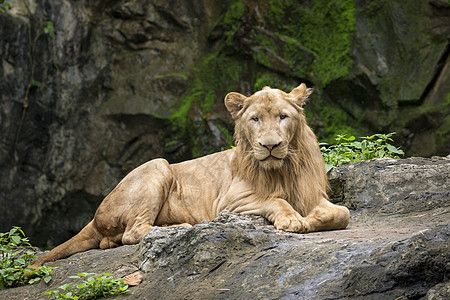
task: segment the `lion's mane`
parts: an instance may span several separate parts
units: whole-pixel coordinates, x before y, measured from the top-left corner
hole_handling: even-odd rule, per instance
[[[289,145],[289,153],[280,169],[267,169],[260,166],[260,162],[254,157],[250,141],[246,137],[246,123],[241,121],[239,117],[236,121],[234,138],[236,146],[235,158],[232,163],[232,170],[234,175],[244,180],[251,185],[260,198],[265,199],[276,197],[287,200],[293,208],[303,216],[308,215],[318,204],[322,197],[328,198],[326,192],[328,185],[324,162],[319,149],[317,139],[307,124],[303,109],[299,108],[296,117],[296,124],[294,136]],[[308,89],[305,93],[305,101],[313,89]]]

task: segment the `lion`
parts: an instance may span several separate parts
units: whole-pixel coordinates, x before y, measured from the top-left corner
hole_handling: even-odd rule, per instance
[[[75,236],[37,259],[31,267],[35,269],[47,262],[52,261],[94,248],[106,249],[124,245],[137,244],[155,226],[173,225],[187,223],[193,225],[206,220],[211,221],[223,210],[245,214],[256,214],[264,217],[279,230],[296,233],[342,229],[346,228],[349,222],[349,209],[329,202],[326,192],[328,185],[324,162],[315,136],[306,121],[302,108],[313,90],[302,84],[288,93],[267,87],[248,97],[234,91],[226,95],[224,102],[235,123],[235,148],[180,163],[170,164],[165,159],[154,159],[134,169],[110,192],[98,208],[93,219]]]

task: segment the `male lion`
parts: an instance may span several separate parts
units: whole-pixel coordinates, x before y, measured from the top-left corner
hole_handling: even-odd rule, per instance
[[[155,226],[179,224],[183,223],[196,224],[206,220],[212,220],[223,210],[246,214],[256,214],[265,217],[277,228],[285,231],[302,233],[314,231],[340,229],[346,228],[349,221],[349,211],[346,207],[335,205],[329,202],[326,195],[327,181],[324,163],[316,138],[306,122],[302,107],[312,91],[303,84],[288,93],[267,87],[249,97],[233,92],[225,96],[225,104],[235,122],[235,136],[236,148],[188,161],[170,165],[165,159],[155,159],[140,166],[128,174],[102,202],[95,214],[94,219],[75,236],[38,259],[31,267],[36,268],[46,262],[58,259],[93,248],[107,249],[124,244],[135,244]]]

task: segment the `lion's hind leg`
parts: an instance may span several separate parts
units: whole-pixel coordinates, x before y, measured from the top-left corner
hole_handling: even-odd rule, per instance
[[[122,243],[125,245],[131,245],[139,243],[140,240],[151,230],[153,226],[149,224],[133,224],[135,225],[130,228],[127,227],[127,228],[124,233],[122,239]]]
[[[133,190],[127,194],[133,204],[128,213],[126,226],[121,240],[124,245],[137,244],[152,228],[156,221],[157,217],[161,214],[161,210],[167,198],[175,179],[172,171],[167,161],[162,159],[155,159],[139,167],[140,173],[139,179],[131,178]]]
[[[120,234],[110,237],[112,236],[105,236],[101,241],[99,247],[102,249],[108,249],[117,247],[121,245],[122,243],[122,239],[123,233],[120,233]]]
[[[340,229],[344,229],[348,226],[350,215],[349,211],[346,207],[334,204],[323,198],[321,202],[317,207],[316,206],[308,216],[306,216],[306,220],[309,224],[310,228],[310,232],[314,231],[333,230]]]

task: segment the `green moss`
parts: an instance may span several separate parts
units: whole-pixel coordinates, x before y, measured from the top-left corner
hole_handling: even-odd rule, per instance
[[[436,143],[438,148],[443,149],[448,149],[448,147],[450,143],[450,118],[446,118],[443,125],[440,128],[437,132],[436,138],[437,136]],[[447,155],[449,153],[443,153],[443,155]]]
[[[444,107],[448,108],[446,109],[450,108],[450,93],[447,93],[445,100],[444,104],[443,102]]]
[[[230,57],[227,57],[217,52],[207,55],[199,61],[197,66],[190,77],[193,83],[191,88],[185,96],[180,101],[181,105],[173,111],[170,120],[185,119],[189,110],[193,104],[201,108],[201,113],[204,117],[208,114],[215,102],[216,96],[216,91],[221,90],[230,91],[233,87],[238,86],[240,66],[238,61]]]
[[[228,29],[225,33],[225,37],[226,36],[228,41],[230,41],[233,37],[236,32],[240,27],[241,23],[240,21],[242,17],[244,14],[244,6],[242,2],[240,1],[235,1],[229,8],[226,12],[223,21],[224,26]]]
[[[226,12],[224,17],[223,22],[226,25],[231,26],[234,28],[239,28],[241,19],[244,14],[244,7],[242,2],[240,1],[235,1],[229,8]]]
[[[341,135],[345,134],[351,136],[361,136],[362,134],[357,130],[353,127],[349,125],[351,121],[346,113],[341,109],[328,105],[322,107],[320,118],[322,120],[324,127],[323,131],[317,133],[318,137],[320,141],[330,143],[334,142],[334,136]]]
[[[269,3],[269,8],[266,13],[267,16],[269,20],[276,24],[282,24],[284,20],[285,14],[288,7],[288,1],[270,0]]]
[[[183,79],[183,80],[187,80],[188,78],[189,77],[185,74],[179,73],[167,73],[169,74],[158,75],[154,77],[154,80],[163,79],[173,77],[179,77]]]
[[[355,4],[353,0],[319,0],[317,1],[309,1],[299,5],[297,1],[270,1],[269,10],[265,19],[266,25],[283,41],[282,56],[290,66],[295,75],[302,77],[306,75],[322,87],[331,81],[349,74],[352,66],[350,51],[356,24],[355,13]]]
[[[192,155],[195,157],[216,151],[218,149],[210,149],[208,138],[210,136],[209,129],[206,123],[208,119],[210,112],[215,103],[222,101],[225,94],[231,91],[238,89],[240,78],[240,73],[242,66],[238,59],[222,54],[220,50],[206,55],[198,61],[197,66],[190,77],[192,84],[190,89],[180,101],[180,105],[173,110],[169,119],[172,124],[172,129],[176,134],[175,139],[180,140],[184,140],[188,137],[192,151]],[[173,146],[181,143],[172,141],[166,144]]]
[[[296,39],[286,35],[278,34],[279,37],[285,41],[283,48],[283,56],[285,60],[289,63],[294,74],[299,77],[304,78],[311,78],[315,77],[313,71],[313,61],[317,59],[317,54],[313,52],[305,47]]]
[[[294,79],[288,79],[278,74],[265,70],[256,70],[253,75],[254,80],[253,89],[255,91],[260,91],[263,87],[268,86],[273,88],[277,88],[286,91],[290,91],[298,86],[298,82]]]
[[[192,156],[195,157],[216,151],[219,149],[212,149],[210,138],[213,134],[207,123],[212,109],[215,104],[223,101],[223,97],[229,92],[238,90],[239,84],[241,80],[241,72],[245,69],[241,58],[229,54],[224,49],[232,45],[234,36],[241,25],[241,20],[244,14],[245,10],[243,1],[225,2],[228,7],[223,17],[216,25],[225,30],[224,35],[224,39],[217,47],[198,59],[196,65],[188,79],[191,83],[191,86],[180,101],[179,105],[173,109],[171,116],[169,118],[172,124],[172,129],[175,134],[174,140],[166,143],[166,150],[172,150],[183,141],[188,140],[192,151]],[[229,142],[225,135],[225,141]]]
[[[227,9],[222,18],[214,26],[223,33],[222,40],[218,42],[198,60],[197,66],[189,77],[191,86],[182,99],[178,107],[173,110],[170,119],[179,141],[189,139],[194,157],[217,150],[208,148],[208,137],[212,134],[207,123],[211,110],[215,104],[222,102],[225,94],[231,91],[241,91],[242,86],[253,87],[253,91],[261,90],[265,85],[288,91],[298,85],[299,78],[311,81],[321,89],[331,81],[347,75],[351,69],[350,47],[355,29],[355,5],[353,0],[328,0],[304,1],[300,4],[294,0],[278,1],[272,0],[268,1],[239,0],[224,2]],[[336,109],[318,110],[326,126],[326,135],[333,136],[337,133],[356,133],[347,123],[346,114]],[[244,46],[248,51],[242,51],[241,34],[247,34],[245,38],[250,40],[250,46]],[[226,136],[227,128],[217,127],[228,144],[230,133]],[[171,141],[168,145],[178,145],[181,143]],[[262,13],[256,13],[255,4]],[[251,25],[241,30],[243,24]]]
[[[316,91],[324,89],[330,82],[346,76],[350,73],[353,66],[350,54],[354,34],[356,29],[355,0],[331,0],[303,1],[301,5],[296,1],[287,1],[270,1],[269,11],[266,15],[265,26],[274,33],[275,37],[267,36],[267,38],[278,38],[277,45],[277,52],[289,66],[290,70],[287,75],[299,78],[307,79],[316,85]],[[337,134],[343,134],[358,135],[367,133],[362,130],[358,120],[354,120],[340,108],[330,105],[327,100],[322,98],[320,94],[315,94],[306,110],[309,120],[316,120],[316,124],[323,124],[317,132],[320,139],[325,141],[330,140]],[[265,75],[256,81],[255,88],[263,86],[260,82],[265,80],[269,76]]]
[[[262,34],[256,34],[255,39],[255,41],[258,46],[259,50],[255,52],[253,56],[254,60],[258,63],[262,65],[270,68],[271,66],[271,60],[269,54],[273,55],[276,53],[277,49],[275,41]]]
[[[259,75],[254,85],[254,90],[261,90],[263,87],[268,86],[277,86],[277,84],[273,84],[273,75],[269,73],[261,73],[263,74]]]
[[[312,9],[304,12],[305,23],[299,29],[299,37],[305,46],[313,52],[317,54],[317,58],[311,69],[318,80],[323,86],[332,80],[345,76],[349,73],[352,65],[350,54],[350,49],[354,34],[356,21],[354,16],[355,10],[353,0],[349,1],[315,1]]]

